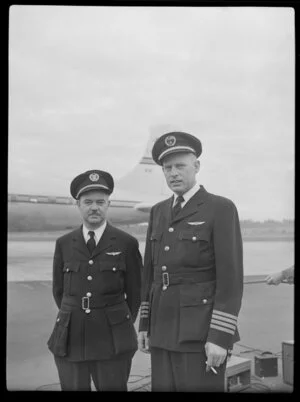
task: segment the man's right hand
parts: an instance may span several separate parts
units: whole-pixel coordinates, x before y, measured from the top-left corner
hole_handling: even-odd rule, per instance
[[[266,283],[270,285],[278,285],[283,281],[284,277],[282,272],[278,272],[267,276],[265,279]]]
[[[138,335],[138,346],[139,350],[145,353],[150,353],[149,344],[149,337],[148,339],[147,331],[140,331]]]

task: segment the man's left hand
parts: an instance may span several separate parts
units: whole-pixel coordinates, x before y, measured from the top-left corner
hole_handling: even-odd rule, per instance
[[[224,362],[227,355],[227,350],[215,344],[208,342],[205,345],[205,349],[207,358],[206,367],[206,371],[210,371],[210,367],[218,367]]]

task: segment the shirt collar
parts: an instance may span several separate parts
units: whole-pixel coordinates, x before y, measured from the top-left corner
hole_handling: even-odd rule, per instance
[[[192,188],[182,195],[184,197],[184,201],[181,205],[182,207],[193,197],[200,188],[198,184],[196,183]],[[173,207],[175,204],[178,196],[174,192],[174,196]]]
[[[95,236],[96,246],[100,240],[107,225],[107,221],[106,221],[98,228],[93,230],[95,232]],[[83,223],[83,235],[86,242],[88,241],[90,237],[88,233],[91,229],[86,228],[86,227]]]

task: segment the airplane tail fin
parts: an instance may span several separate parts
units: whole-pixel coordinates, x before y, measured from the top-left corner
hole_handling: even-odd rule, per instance
[[[168,124],[163,126],[158,126],[150,128],[150,134],[146,148],[142,158],[136,166],[128,173],[117,181],[118,187],[125,190],[133,191],[136,193],[141,193],[154,195],[165,195],[167,198],[171,193],[165,181],[161,166],[158,165],[153,161],[151,151],[155,141],[161,134],[172,130]]]

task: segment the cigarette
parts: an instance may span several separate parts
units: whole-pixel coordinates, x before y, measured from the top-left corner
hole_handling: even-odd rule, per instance
[[[214,374],[218,374],[216,370],[215,371],[214,367],[210,367],[210,368],[213,372]]]
[[[217,375],[218,374],[216,369],[214,367],[210,366],[209,365],[210,369],[214,372],[213,373]],[[207,360],[206,363],[207,365]]]

